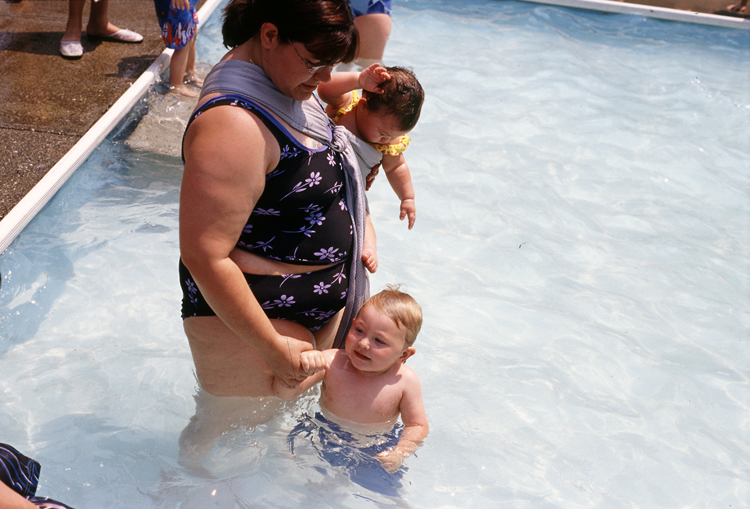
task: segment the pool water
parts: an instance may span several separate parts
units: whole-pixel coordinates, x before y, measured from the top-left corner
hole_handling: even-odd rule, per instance
[[[396,491],[358,482],[352,470],[320,455],[312,438],[288,446],[291,430],[318,410],[314,393],[288,404],[263,425],[241,421],[224,433],[205,457],[201,474],[178,462],[180,436],[194,414],[197,389],[179,315],[177,215],[181,168],[180,159],[130,147],[126,141],[147,109],[147,100],[105,141],[0,258],[0,439],[42,463],[40,493],[79,508],[340,507],[707,507],[746,507],[750,496],[750,136],[750,32],[522,3],[479,0],[412,0],[396,3],[385,63],[412,66],[427,92],[426,102],[407,154],[417,194],[417,224],[411,232],[398,219],[398,201],[381,176],[368,194],[379,243],[380,267],[371,280],[374,290],[388,283],[404,283],[425,310],[425,322],[410,364],[420,376],[432,432],[422,448],[406,462]],[[198,39],[198,61],[214,63],[223,55],[218,14],[204,25]]]

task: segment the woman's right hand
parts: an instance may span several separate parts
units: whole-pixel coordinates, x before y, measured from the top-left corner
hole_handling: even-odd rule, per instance
[[[275,377],[285,385],[291,389],[295,389],[308,376],[301,367],[300,363],[301,353],[305,351],[312,350],[312,344],[287,336],[279,334],[276,339],[275,344],[261,352],[269,368],[273,372]]]

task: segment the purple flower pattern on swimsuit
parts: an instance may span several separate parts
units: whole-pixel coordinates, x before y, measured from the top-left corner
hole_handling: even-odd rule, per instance
[[[269,119],[252,103],[226,95],[224,99],[207,101],[215,105],[233,104],[251,111],[262,120],[279,142],[280,153],[278,166],[265,176],[265,187],[237,241],[237,247],[267,258],[297,265],[335,265],[323,270],[276,276],[245,275],[251,289],[269,318],[294,320],[311,330],[318,330],[340,310],[348,292],[348,261],[352,255],[351,244],[352,224],[344,193],[344,171],[340,155],[328,146],[311,150],[303,146],[280,126]],[[211,311],[188,272],[182,280],[183,296],[183,316],[212,316]]]

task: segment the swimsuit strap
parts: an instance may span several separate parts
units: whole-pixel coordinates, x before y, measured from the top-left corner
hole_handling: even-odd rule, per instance
[[[195,110],[191,116],[185,129],[185,133],[193,121],[206,111],[214,107],[227,105],[240,107],[255,114],[274,135],[279,138],[278,133],[282,134],[296,144],[308,151],[315,150],[302,146],[299,142],[278,119],[262,106],[256,102],[242,95],[241,94],[221,94],[207,101]],[[340,152],[331,139],[327,140],[320,140],[315,136],[316,140],[331,148],[335,151]],[[183,146],[182,159],[184,164],[184,135],[183,133]],[[329,133],[332,133],[332,127],[329,126]]]

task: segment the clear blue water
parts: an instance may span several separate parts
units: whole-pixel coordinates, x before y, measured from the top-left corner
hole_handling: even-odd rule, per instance
[[[286,437],[304,413],[316,410],[315,394],[290,404],[264,425],[236,427],[224,435],[205,460],[212,477],[200,477],[178,464],[178,438],[195,410],[192,362],[179,317],[177,218],[181,165],[178,159],[128,147],[126,141],[144,106],[110,136],[0,258],[0,438],[43,463],[39,493],[80,508],[337,507],[746,507],[750,496],[750,112],[750,32],[512,2],[411,0],[396,2],[386,63],[411,65],[427,90],[427,101],[407,154],[417,192],[417,224],[411,232],[398,219],[397,200],[382,178],[369,195],[380,247],[380,269],[372,279],[374,288],[399,281],[421,302],[427,316],[411,364],[420,376],[432,430],[422,449],[408,461],[398,496],[366,489],[303,445],[291,456]],[[214,63],[223,55],[216,15],[199,34],[199,61]]]

